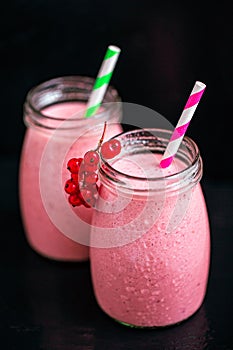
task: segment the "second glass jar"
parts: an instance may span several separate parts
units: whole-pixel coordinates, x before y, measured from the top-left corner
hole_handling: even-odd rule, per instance
[[[83,118],[83,113],[94,83],[94,79],[80,76],[67,76],[49,80],[35,87],[28,92],[24,106],[24,121],[27,127],[22,149],[19,173],[19,189],[21,213],[26,236],[29,244],[38,253],[51,259],[69,261],[80,261],[87,260],[89,256],[88,241],[92,208],[81,208],[81,214],[75,212],[67,202],[64,191],[64,180],[69,177],[66,165],[68,159],[74,157],[82,157],[87,150],[95,148],[102,131],[104,121],[108,122],[107,138],[111,137],[121,131],[120,123],[121,117],[121,100],[116,90],[110,86],[107,91],[101,108],[97,114],[90,118]]]

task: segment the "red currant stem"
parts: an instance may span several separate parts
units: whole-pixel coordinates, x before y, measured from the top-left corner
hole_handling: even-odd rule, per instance
[[[97,151],[98,151],[102,144],[103,143],[106,130],[107,124],[105,120],[104,125],[104,127],[101,138],[100,139],[98,143],[98,145],[96,149],[94,150]]]

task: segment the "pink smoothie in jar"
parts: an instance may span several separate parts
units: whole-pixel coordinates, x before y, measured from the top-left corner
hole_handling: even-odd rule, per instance
[[[202,161],[196,144],[186,136],[171,166],[166,169],[160,168],[159,161],[165,149],[171,133],[161,130],[151,130],[145,131],[134,131],[122,134],[118,137],[122,145],[122,151],[120,155],[108,163],[103,160],[100,175],[102,184],[99,201],[93,215],[92,222],[90,257],[93,286],[97,301],[102,310],[112,318],[124,324],[139,327],[157,327],[166,326],[178,323],[186,319],[195,313],[203,302],[207,286],[210,257],[210,241],[209,224],[205,201],[200,183],[202,172]]]
[[[94,117],[83,119],[83,112],[94,82],[92,78],[76,76],[70,76],[53,79],[39,85],[28,93],[24,108],[24,118],[27,128],[22,150],[19,173],[19,190],[22,219],[27,240],[31,247],[40,254],[51,259],[67,261],[80,261],[87,260],[89,256],[89,237],[92,209],[83,207],[79,215],[68,202],[64,187],[65,182],[70,176],[67,166],[67,161],[73,157],[82,157],[87,150],[95,148],[97,144],[103,128],[104,121],[108,122],[107,138],[111,137],[122,130],[118,123],[121,118],[121,108],[120,99],[115,89],[109,86],[100,111]]]

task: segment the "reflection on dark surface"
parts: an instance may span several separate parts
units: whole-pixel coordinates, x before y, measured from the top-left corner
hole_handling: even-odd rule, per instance
[[[165,328],[157,329],[132,329],[126,328],[123,329],[112,325],[110,321],[106,319],[106,330],[105,335],[101,337],[101,328],[98,334],[98,327],[97,330],[97,336],[99,348],[121,349],[122,343],[122,337],[124,340],[124,348],[129,349],[137,349],[140,343],[140,349],[181,349],[179,350],[190,349],[200,350],[205,349],[206,345],[210,342],[211,338],[205,311],[204,304],[198,311],[198,312],[189,319],[181,323],[181,324]],[[115,331],[112,331],[114,327]]]

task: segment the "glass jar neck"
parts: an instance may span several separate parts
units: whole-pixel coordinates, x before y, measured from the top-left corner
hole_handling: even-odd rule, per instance
[[[104,121],[108,121],[112,123],[118,122],[121,117],[121,100],[117,92],[113,87],[109,86],[107,90],[101,107],[97,113],[92,118],[83,118],[83,114],[94,84],[94,79],[89,77],[77,76],[68,76],[51,79],[33,88],[28,92],[24,106],[24,122],[27,127],[31,127],[38,128],[42,130],[54,130],[58,128],[62,131],[67,130],[85,128],[90,128],[95,125],[104,123]],[[44,113],[45,109],[51,106],[66,103],[76,103],[83,104],[83,109],[68,118],[56,117]]]
[[[122,149],[120,154],[112,160],[108,161],[101,157],[100,176],[102,183],[109,188],[113,188],[130,195],[154,195],[157,193],[174,193],[184,191],[191,188],[200,181],[203,173],[203,169],[202,160],[197,146],[193,140],[185,136],[173,161],[173,166],[169,169],[162,169],[159,164],[159,160],[164,152],[170,139],[172,132],[167,130],[155,129],[140,129],[119,134],[115,138],[120,141]],[[116,166],[122,160],[127,163],[123,168]],[[138,175],[134,168],[136,163],[136,169],[142,168],[143,174]],[[148,165],[143,159],[149,158]]]

